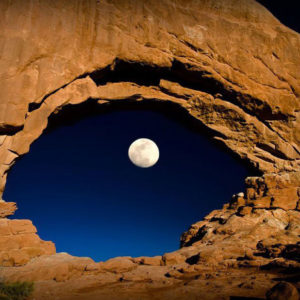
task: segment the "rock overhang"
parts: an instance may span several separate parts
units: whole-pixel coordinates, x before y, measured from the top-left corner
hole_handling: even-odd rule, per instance
[[[118,259],[99,265],[86,258],[81,261],[63,254],[42,256],[55,253],[54,244],[40,240],[32,223],[28,221],[5,219],[15,211],[15,204],[0,202],[1,235],[14,244],[2,243],[1,258],[7,265],[24,265],[26,275],[45,276],[48,265],[38,274],[32,264],[40,269],[39,260],[26,264],[33,257],[39,256],[43,265],[45,259],[50,266],[55,266],[46,279],[62,281],[91,272],[97,273],[118,268],[115,279],[119,280],[119,266],[123,267],[122,272],[138,268],[138,264],[153,265],[162,272],[166,266],[183,265],[183,271],[169,270],[168,276],[178,278],[189,272],[195,274],[205,265],[258,267],[269,264],[292,267],[295,263],[295,253],[299,252],[300,173],[299,169],[300,137],[300,68],[300,35],[283,25],[262,6],[252,0],[138,1],[132,0],[92,1],[26,1],[0,2],[1,27],[0,94],[0,194],[4,191],[7,174],[18,158],[30,151],[30,145],[47,129],[49,117],[69,106],[90,102],[100,106],[129,101],[152,101],[173,103],[183,109],[211,132],[211,137],[218,141],[242,159],[249,161],[264,176],[246,178],[246,193],[234,195],[229,204],[225,204],[223,209],[214,211],[182,235],[180,250],[156,258]],[[8,270],[8,278],[22,278],[22,273]]]
[[[1,166],[0,185],[3,193],[7,173],[17,157],[29,151],[30,144],[40,135],[46,126],[49,115],[66,105],[80,103],[89,99],[98,99],[99,103],[124,99],[138,100],[151,99],[175,102],[217,134],[215,138],[243,159],[247,159],[258,169],[265,173],[295,172],[299,170],[299,68],[300,56],[295,49],[299,48],[300,40],[299,35],[281,24],[264,8],[254,1],[241,1],[238,7],[234,1],[195,1],[170,3],[166,0],[157,5],[155,1],[86,1],[84,6],[75,1],[61,1],[52,7],[44,0],[35,7],[35,28],[29,21],[32,16],[26,9],[30,2],[17,5],[1,2],[2,12],[6,14],[3,18],[3,39],[6,45],[3,49],[1,91],[1,122],[0,151]],[[23,14],[16,20],[11,18],[21,10]],[[10,54],[8,49],[15,49]]]

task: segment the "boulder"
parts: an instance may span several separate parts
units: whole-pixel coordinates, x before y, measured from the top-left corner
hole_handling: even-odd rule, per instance
[[[164,265],[173,265],[180,264],[186,261],[186,257],[177,252],[173,252],[169,253],[165,253],[162,257],[162,260]]]
[[[135,263],[131,257],[116,257],[111,259],[110,259],[102,263],[99,263],[99,269],[103,271],[111,272],[116,273],[122,273],[130,271],[136,268],[137,268],[138,265]]]

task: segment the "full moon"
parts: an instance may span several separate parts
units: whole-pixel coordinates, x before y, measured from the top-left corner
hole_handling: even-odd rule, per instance
[[[128,155],[132,163],[139,167],[143,168],[147,168],[152,166],[156,164],[159,158],[159,150],[156,144],[152,140],[145,138],[140,138],[133,142],[130,146],[128,151]]]

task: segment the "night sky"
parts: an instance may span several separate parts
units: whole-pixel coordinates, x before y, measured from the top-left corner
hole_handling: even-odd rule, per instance
[[[31,151],[18,161],[9,174],[4,200],[17,202],[19,209],[13,218],[31,219],[38,229],[41,239],[54,241],[58,252],[67,252],[73,255],[91,257],[97,261],[117,256],[126,256],[157,255],[178,249],[180,235],[193,223],[199,220],[212,210],[221,208],[224,203],[228,202],[233,194],[244,190],[244,177],[256,174],[235,158],[210,141],[203,133],[199,125],[185,114],[172,106],[156,105],[150,109],[147,105],[137,104],[100,111],[82,106],[50,120],[50,128],[31,146]],[[128,158],[128,148],[134,140],[143,137],[149,138],[156,142],[160,150],[160,159],[154,167],[144,169],[134,166]],[[283,23],[299,32],[300,29],[296,7],[291,4],[277,6],[274,1],[259,1],[264,5]],[[80,119],[78,115],[87,115]]]
[[[117,256],[151,256],[178,249],[180,234],[193,223],[198,221],[212,210],[220,208],[231,198],[232,194],[243,191],[245,178],[250,172],[228,153],[221,150],[200,133],[194,122],[183,113],[169,106],[164,106],[163,110],[150,110],[142,105],[136,104],[135,108],[109,110],[86,118],[58,126],[53,119],[51,130],[42,136],[33,144],[29,153],[19,160],[10,173],[4,199],[17,202],[19,209],[13,218],[30,218],[36,226],[42,239],[55,241],[58,253],[62,251],[79,256],[89,256],[98,261]],[[139,168],[132,164],[128,157],[128,148],[134,140],[142,137],[149,138],[156,142],[160,150],[160,159],[156,165],[147,169]],[[85,109],[79,107],[77,113]],[[69,119],[66,114],[63,119]]]

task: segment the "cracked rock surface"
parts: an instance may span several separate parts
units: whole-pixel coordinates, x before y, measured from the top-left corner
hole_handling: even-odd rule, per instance
[[[263,176],[246,178],[246,191],[236,195],[220,210],[213,211],[203,220],[192,225],[181,237],[181,249],[157,257],[119,258],[97,263],[88,258],[76,258],[64,253],[56,253],[53,243],[40,240],[31,221],[6,219],[16,210],[15,203],[0,201],[0,277],[9,280],[36,280],[35,298],[41,299],[185,299],[188,293],[190,299],[227,299],[231,296],[264,298],[289,290],[296,297],[299,286],[300,196],[300,35],[282,24],[262,6],[253,0],[123,0],[69,0],[16,1],[1,0],[0,8],[0,197],[3,193],[9,171],[19,157],[29,152],[31,144],[41,135],[48,124],[48,118],[70,106],[85,103],[101,107],[127,101],[168,102],[173,103],[198,120],[213,139],[261,172]],[[282,284],[270,290],[279,281],[290,281],[292,286]]]
[[[277,172],[295,171],[299,169],[300,121],[299,109],[300,81],[300,35],[284,26],[261,5],[251,0],[206,1],[202,0],[124,1],[89,0],[83,2],[79,0],[65,1],[12,1],[5,0],[0,3],[1,28],[0,47],[0,191],[4,191],[7,173],[18,157],[29,151],[30,144],[40,136],[46,126],[49,115],[67,105],[74,105],[90,99],[99,100],[99,105],[118,99],[169,101],[174,102],[181,106],[213,132],[212,137],[263,172]]]

